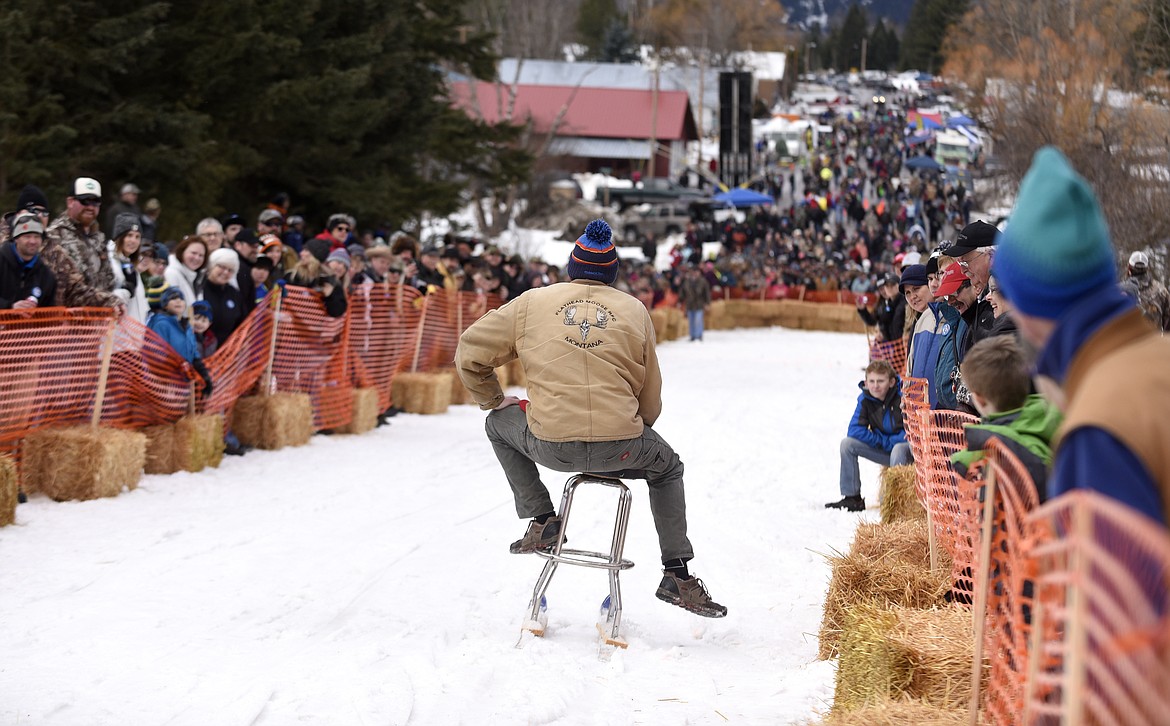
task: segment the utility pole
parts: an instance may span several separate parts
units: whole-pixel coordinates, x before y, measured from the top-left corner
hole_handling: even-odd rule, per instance
[[[650,157],[649,167],[647,171],[646,178],[654,178],[655,172],[657,154],[657,143],[656,132],[658,109],[659,80],[660,68],[659,59],[656,51],[652,60],[654,72],[653,85],[651,100]]]

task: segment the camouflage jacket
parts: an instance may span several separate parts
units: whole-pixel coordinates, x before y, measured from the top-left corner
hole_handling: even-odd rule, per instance
[[[1148,274],[1128,277],[1123,286],[1132,294],[1136,293],[1138,304],[1145,317],[1161,331],[1170,331],[1170,293],[1164,285],[1154,279]]]
[[[113,270],[109,266],[108,255],[103,255],[110,281],[105,287],[97,287],[90,283],[61,242],[63,225],[60,218],[50,225],[41,254],[44,264],[51,270],[57,281],[57,291],[55,305],[67,307],[111,307],[120,303],[120,298],[113,294]],[[71,220],[63,216],[69,225],[64,235],[73,235],[75,228]]]
[[[88,286],[102,292],[111,292],[114,287],[114,276],[107,249],[105,237],[96,223],[88,230],[83,229],[69,217],[67,213],[63,213],[50,224],[45,233],[46,247],[50,241],[56,243],[70,258]]]

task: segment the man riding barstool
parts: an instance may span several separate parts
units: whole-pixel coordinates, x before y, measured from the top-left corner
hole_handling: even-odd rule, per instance
[[[712,600],[702,582],[687,570],[694,553],[687,532],[682,462],[671,447],[652,427],[661,410],[661,376],[655,351],[653,324],[643,303],[613,287],[619,265],[609,226],[602,220],[593,220],[575,244],[565,270],[570,281],[531,290],[479,319],[461,335],[456,355],[457,372],[481,409],[489,411],[485,429],[513,492],[518,517],[532,519],[524,536],[509,547],[514,555],[546,551],[557,542],[563,524],[538,473],[537,464],[562,472],[587,472],[620,478],[643,478],[648,482],[651,511],[659,538],[664,574],[656,592],[657,598],[706,617],[724,617],[728,609]],[[527,377],[529,402],[504,394],[494,369],[518,357]]]

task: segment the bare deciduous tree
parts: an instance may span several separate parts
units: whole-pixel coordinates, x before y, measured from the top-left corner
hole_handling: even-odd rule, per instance
[[[1127,0],[1041,0],[1024,4],[1010,0],[982,0],[953,28],[944,45],[948,59],[946,74],[965,83],[973,110],[988,125],[994,139],[994,149],[1013,185],[1023,177],[1036,150],[1047,143],[1059,147],[1096,191],[1118,249],[1125,251],[1153,245],[1170,236],[1170,159],[1167,155],[1167,140],[1170,136],[1170,115],[1163,106],[1146,103],[1139,92],[1142,79],[1125,55],[1138,28],[1145,22],[1144,3]],[[972,28],[995,29],[988,32],[972,32]]]

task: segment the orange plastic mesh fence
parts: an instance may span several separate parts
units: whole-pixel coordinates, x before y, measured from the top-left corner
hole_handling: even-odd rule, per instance
[[[890,362],[894,369],[900,376],[905,372],[907,355],[907,348],[905,339],[899,338],[895,340],[879,342],[875,340],[871,345],[869,351],[869,361],[882,360]]]
[[[920,378],[907,378],[903,381],[902,396],[902,406],[904,426],[914,462],[915,474],[915,488],[919,501],[925,504],[929,488],[929,469],[925,446],[926,419],[930,411],[927,391],[928,380]]]
[[[191,381],[197,376],[191,367],[172,347],[153,331],[132,318],[123,315],[117,322],[106,393],[103,402],[101,421],[106,425],[122,428],[135,428],[173,422],[188,412],[192,394]]]
[[[19,457],[20,441],[31,431],[50,427],[89,423],[93,412],[105,345],[116,324],[113,312],[106,308],[90,309],[43,308],[28,311],[0,311],[0,452]]]
[[[1170,718],[1170,582],[1170,537],[1164,528],[1123,504],[1090,490],[1077,490],[1048,502],[1029,517],[1034,545],[1030,552],[1037,562],[1036,601],[1033,610],[1033,625],[1043,638],[1043,648],[1033,648],[1025,711],[1028,723],[1082,723],[1138,725],[1166,724]]]
[[[922,425],[921,418],[924,411],[929,410],[929,405],[927,397],[927,380],[919,378],[904,378],[902,385],[902,408],[906,433],[908,442],[916,459],[922,450]]]
[[[459,335],[487,311],[501,305],[499,296],[479,294],[472,292],[456,292],[440,291],[426,297],[423,306],[423,318],[416,347],[411,353],[411,367],[420,371],[429,371],[449,366],[453,363]],[[417,351],[417,366],[414,358]]]
[[[353,401],[349,373],[347,314],[333,319],[326,314],[320,293],[301,287],[291,285],[286,287],[277,323],[275,354],[273,360],[273,387],[276,391],[308,393],[312,399],[314,414],[314,427],[318,430],[342,426],[352,419]]]
[[[975,523],[969,520],[963,510],[959,482],[961,478],[955,472],[950,463],[950,455],[966,447],[963,425],[977,422],[978,418],[961,412],[933,410],[924,419],[923,446],[926,494],[923,503],[930,515],[936,541],[951,556],[954,591],[957,601],[969,604],[972,591],[971,574],[975,562],[974,531]]]
[[[371,284],[356,288],[349,298],[349,346],[353,384],[359,387],[372,387],[378,389],[380,410],[384,411],[392,405],[391,390],[394,374],[410,367],[421,311],[421,293],[414,287],[400,285],[392,286]]]
[[[271,349],[274,317],[275,296],[269,296],[264,303],[255,308],[240,325],[205,362],[213,382],[213,393],[204,403],[204,411],[211,413],[224,413],[226,418],[237,400],[251,392],[266,370]]]
[[[983,614],[985,626],[982,642],[982,654],[990,656],[988,679],[981,695],[981,704],[987,723],[1008,725],[1021,723],[1027,669],[1033,592],[1035,575],[1033,561],[1025,554],[1030,545],[1026,517],[1038,507],[1038,493],[1025,467],[1001,442],[992,438],[985,451],[983,477],[969,477],[959,486],[976,488],[964,500],[978,509],[973,515],[977,528],[983,521],[983,504],[980,500],[985,492],[983,480],[994,476],[994,503],[989,562],[979,560],[976,588],[986,576],[986,606]],[[984,529],[980,527],[978,541],[981,550]]]

